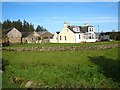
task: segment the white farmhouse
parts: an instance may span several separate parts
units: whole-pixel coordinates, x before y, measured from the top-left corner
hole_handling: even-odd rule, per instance
[[[94,31],[94,27],[92,26],[90,26],[86,24],[83,26],[76,26],[72,25],[74,26],[68,25],[68,23],[64,22],[64,26],[60,32],[56,32],[53,37],[54,38],[50,40],[52,44],[53,43],[73,43],[88,42],[96,42],[96,36]]]

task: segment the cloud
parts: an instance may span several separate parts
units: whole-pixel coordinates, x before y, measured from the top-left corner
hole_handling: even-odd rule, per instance
[[[56,16],[52,16],[50,17],[42,17],[28,18],[27,21],[28,21],[30,20],[34,25],[36,29],[37,25],[39,25],[44,26],[44,27],[49,29],[49,31],[54,32],[59,31],[63,26],[64,21],[68,22],[69,25],[84,25],[82,24],[87,23],[91,25],[95,26],[96,29],[98,27],[94,25],[100,25],[100,28],[102,31],[107,30],[105,31],[109,30],[107,31],[114,29],[116,30],[117,27],[118,17],[108,16],[100,16],[92,17],[91,19],[91,16],[87,17],[81,17],[83,18],[75,17],[64,17]],[[113,24],[113,28],[112,26]]]
[[[98,17],[88,18],[87,21],[90,22],[94,22],[105,23],[118,22],[118,17],[113,17],[107,16],[109,17],[105,16],[100,16],[102,17]]]
[[[105,16],[97,17],[91,17],[93,18],[89,17],[80,18],[68,17],[64,17],[55,16],[51,17],[47,17],[35,18],[30,19],[33,21],[37,21],[38,22],[39,21],[45,24],[57,24],[64,23],[64,21],[65,21],[72,24],[77,24],[81,23],[82,24],[87,22],[88,23],[114,23],[112,22],[116,23],[115,22],[117,23],[118,22],[118,18],[117,17],[113,17],[107,16],[109,17]]]
[[[48,19],[52,19],[52,22],[55,23],[61,23],[62,22],[63,23],[65,21],[72,23],[83,23],[87,22],[92,23],[92,22],[97,23],[97,22],[101,23],[105,23],[118,22],[118,18],[116,17],[104,16],[100,16],[102,17],[91,17],[93,18],[89,17],[79,18],[75,18],[71,17],[73,18],[69,17],[53,17],[55,18],[52,17]],[[54,20],[53,21],[53,19],[54,19]]]
[[[106,23],[112,23],[110,22],[114,23],[112,22],[118,22],[118,20],[93,20],[91,21],[87,21],[89,22],[93,22]]]

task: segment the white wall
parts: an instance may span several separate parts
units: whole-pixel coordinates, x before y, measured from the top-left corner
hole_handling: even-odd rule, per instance
[[[87,42],[96,42],[96,39],[88,39],[84,40]]]
[[[76,33],[75,36],[75,43],[79,43],[84,41],[82,40],[84,40],[82,36],[84,35],[81,33]],[[79,37],[80,34],[80,39]]]
[[[59,43],[58,38],[59,40],[57,33],[55,33],[52,40],[51,38],[50,41],[52,43]]]
[[[84,33],[73,33],[68,27],[67,29],[67,24],[64,24],[64,26],[60,32],[58,36],[56,32],[55,35],[54,34],[53,39],[50,39],[50,42],[53,43],[74,43],[87,42],[95,42],[96,40],[96,38],[92,39],[86,38],[84,38],[84,36],[87,37],[89,36],[85,36]],[[95,35],[94,31],[94,27],[90,26],[89,28],[88,26],[88,33],[92,33],[91,34]],[[79,40],[79,36],[80,34],[80,38]],[[60,37],[61,35],[61,39],[60,41]],[[65,37],[66,35],[66,39],[65,41]],[[91,32],[90,30],[91,27]],[[92,30],[93,30],[93,31],[92,32]],[[57,41],[57,39],[58,39],[58,40]]]
[[[59,43],[75,43],[75,36],[73,32],[68,28],[66,28],[64,27],[59,34]],[[61,35],[61,39],[60,41],[60,37]],[[66,39],[65,41],[65,37],[66,35]]]
[[[85,33],[77,33],[76,32],[75,37],[76,42],[74,43],[87,42],[96,42],[95,34],[91,34],[94,35],[94,39],[84,38],[85,37],[89,37],[86,35],[83,34]],[[80,34],[80,38],[79,40],[79,36]]]

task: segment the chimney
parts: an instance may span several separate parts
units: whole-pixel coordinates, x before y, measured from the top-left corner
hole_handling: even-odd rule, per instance
[[[68,24],[65,20],[64,24],[64,28],[67,28],[68,26]]]

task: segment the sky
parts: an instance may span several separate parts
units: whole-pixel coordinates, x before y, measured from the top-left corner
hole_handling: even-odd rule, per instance
[[[7,19],[12,20],[16,20],[20,19],[22,22],[24,19],[30,23],[34,24],[35,29],[38,26],[36,25],[40,25],[47,29],[49,32],[54,33],[57,31],[60,31],[63,27],[64,21],[68,22],[69,25],[78,25],[82,26],[84,23],[88,23],[90,25],[94,26],[95,30],[95,32],[98,32],[98,24],[99,26],[99,32],[106,32],[114,30],[117,31],[118,29],[118,2],[2,2],[2,21],[3,21]]]

